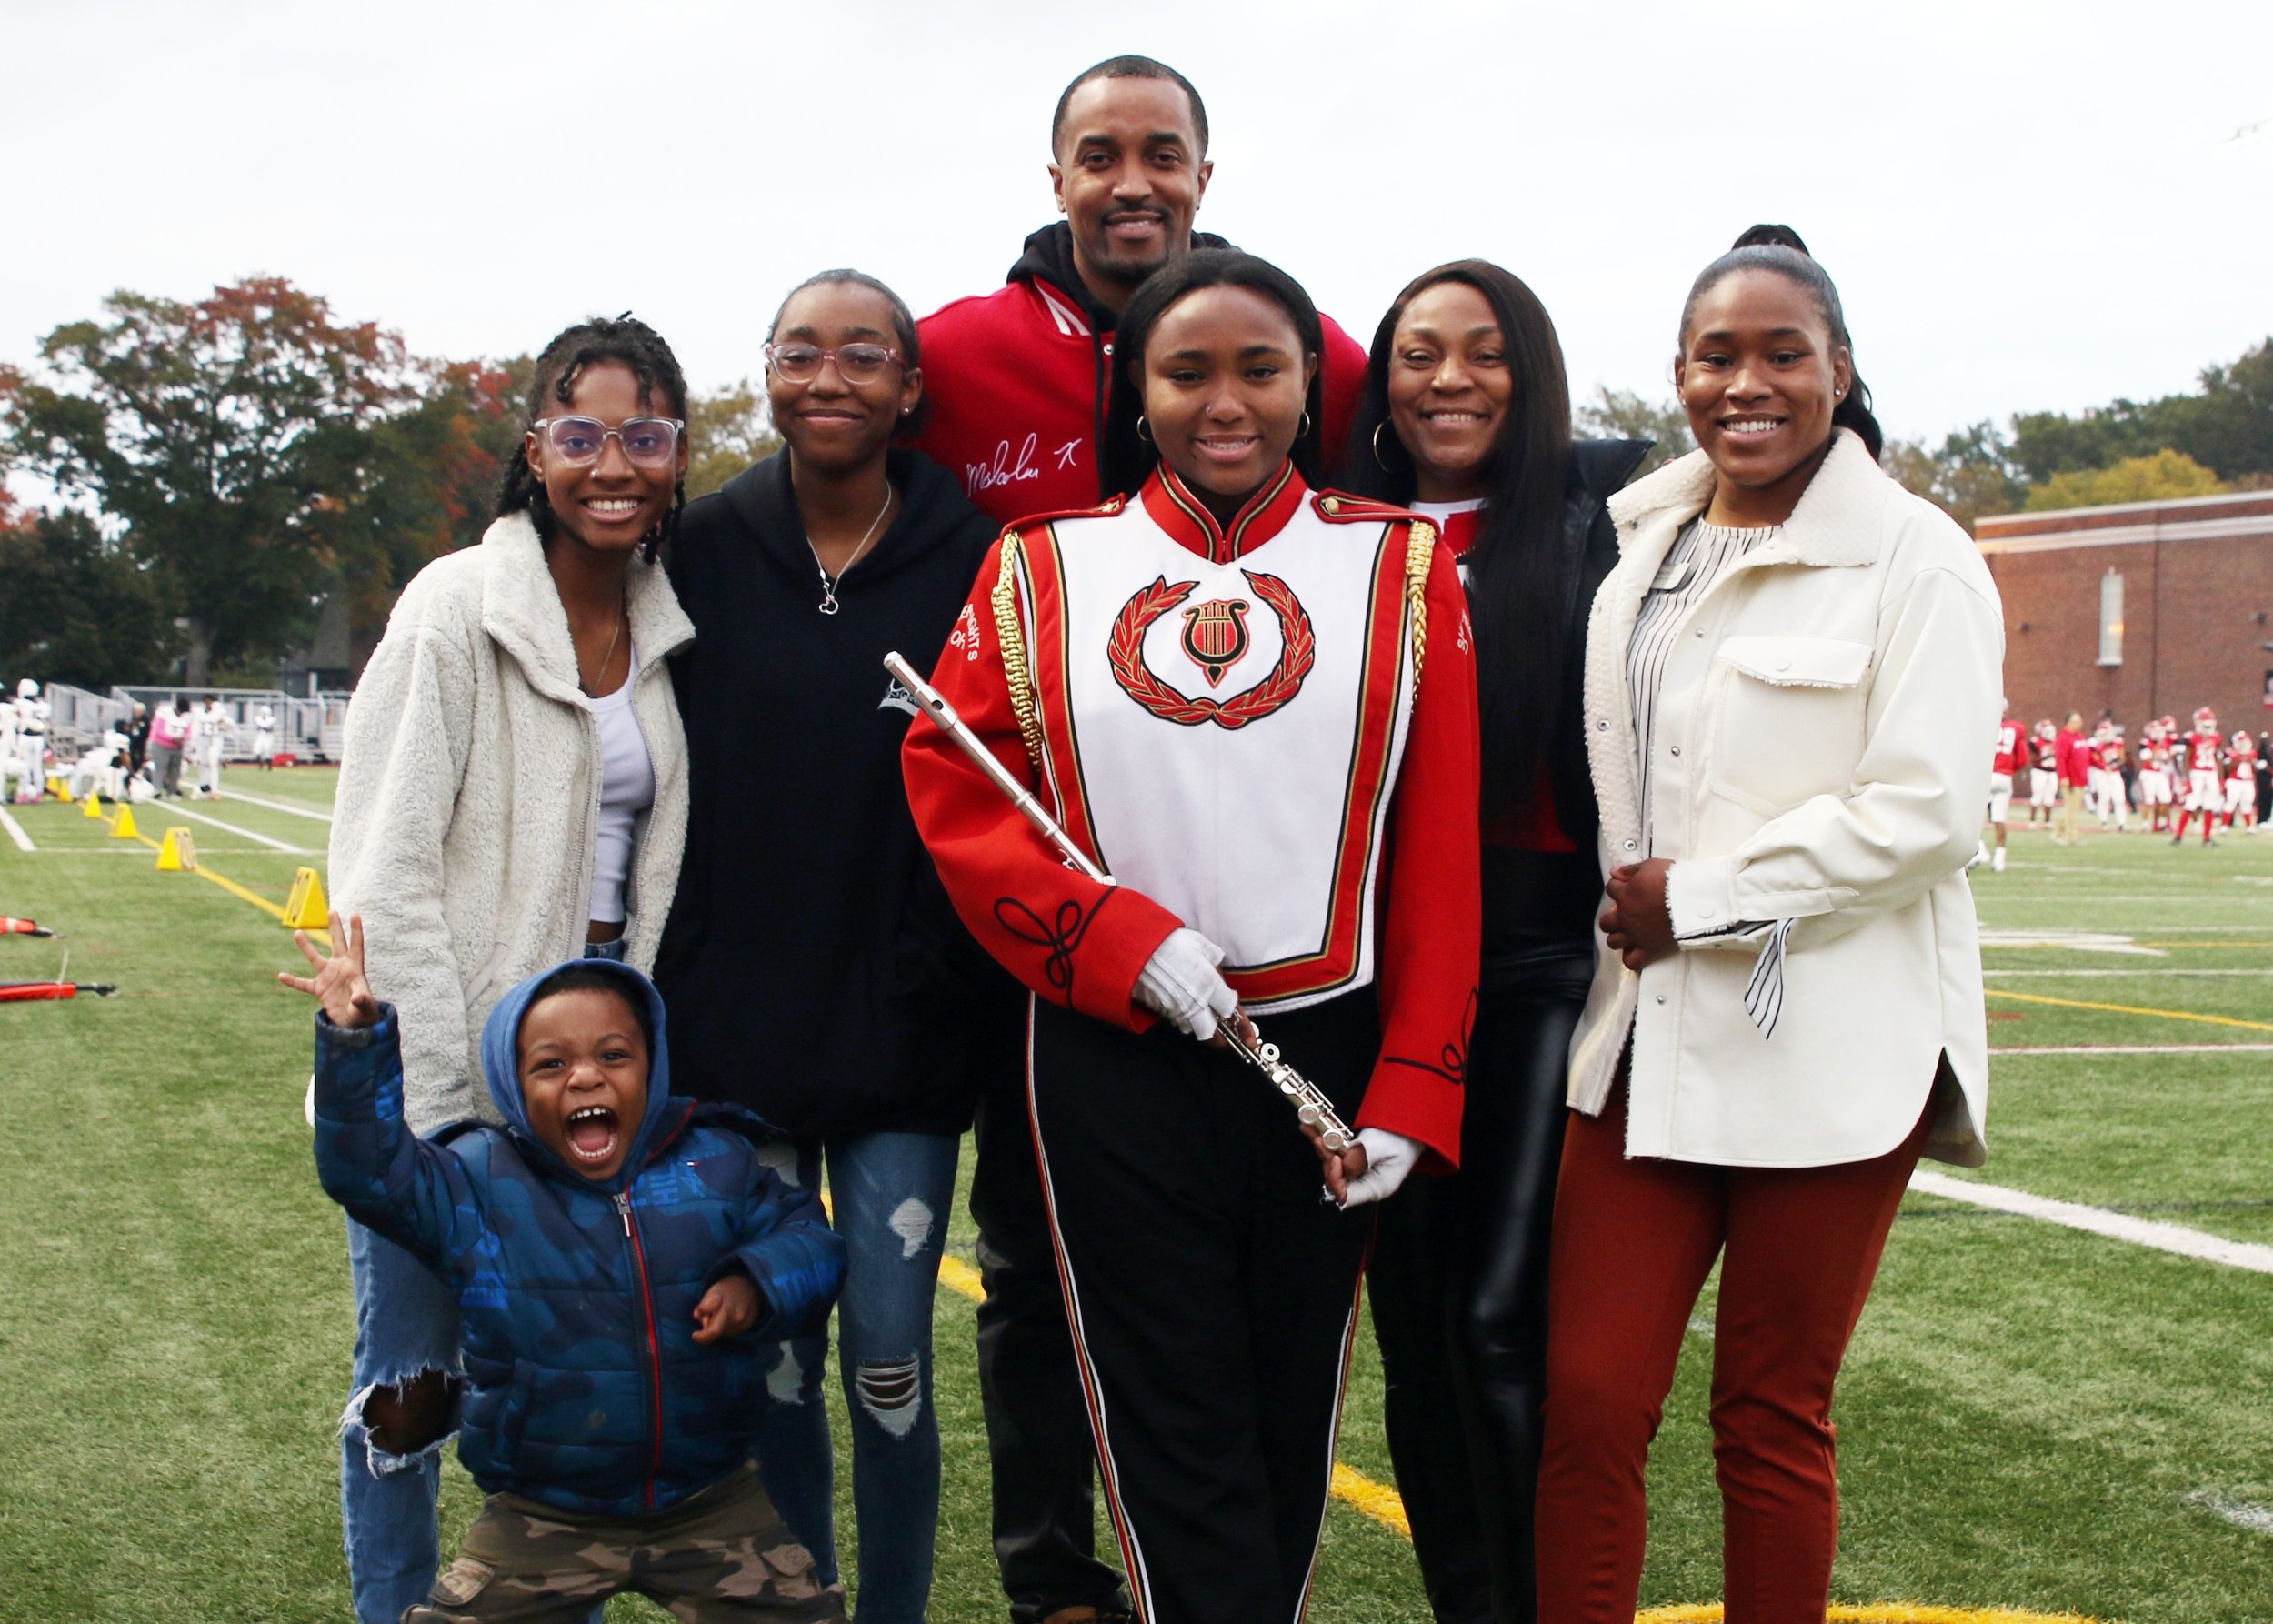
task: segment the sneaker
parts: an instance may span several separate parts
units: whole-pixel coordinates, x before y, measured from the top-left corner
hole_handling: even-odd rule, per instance
[[[1992,871],[2000,873],[2006,870],[2007,849],[2001,846],[1993,851],[1991,864]]]

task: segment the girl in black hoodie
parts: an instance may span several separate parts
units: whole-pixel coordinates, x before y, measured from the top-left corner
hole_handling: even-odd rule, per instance
[[[687,853],[655,976],[672,1012],[674,1064],[687,1093],[750,1107],[793,1138],[783,1176],[812,1188],[825,1159],[847,1261],[840,1318],[840,1361],[852,1426],[863,1624],[921,1624],[930,1588],[941,1467],[931,1387],[931,1311],[961,1136],[972,1113],[980,1045],[1000,1046],[1021,1008],[1015,988],[969,941],[947,904],[904,799],[899,747],[916,709],[879,663],[894,648],[927,663],[946,643],[995,529],[936,466],[890,441],[919,425],[924,398],[916,327],[904,303],[874,277],[836,269],[796,288],[777,314],[766,349],[768,404],[786,448],[686,507],[669,570],[698,636],[675,668],[692,771]],[[820,1388],[826,1334],[786,1344],[769,1379],[759,1456],[776,1505],[834,1583],[830,1443]]]

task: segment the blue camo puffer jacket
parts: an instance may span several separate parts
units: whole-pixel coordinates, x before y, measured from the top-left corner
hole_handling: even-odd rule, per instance
[[[584,1178],[531,1135],[516,1075],[517,1030],[541,975],[523,983],[494,1007],[482,1046],[489,1090],[509,1126],[456,1125],[425,1141],[405,1127],[396,1015],[391,1005],[370,1028],[341,1029],[317,1013],[315,1154],[323,1188],[355,1219],[416,1254],[459,1294],[468,1391],[458,1447],[461,1462],[485,1491],[509,1491],[580,1513],[622,1517],[663,1509],[720,1479],[747,1459],[763,1397],[762,1345],[806,1331],[825,1318],[841,1281],[844,1249],[813,1194],[788,1189],[755,1153],[770,1130],[746,1111],[671,1098],[662,999],[638,971],[596,959],[576,962],[624,977],[629,995],[646,1001],[655,1032],[646,1109],[621,1169],[606,1182]],[[711,1283],[738,1265],[762,1290],[767,1317],[741,1338],[696,1345],[693,1308]]]

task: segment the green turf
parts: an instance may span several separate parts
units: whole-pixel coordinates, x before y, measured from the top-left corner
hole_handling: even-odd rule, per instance
[[[56,805],[17,809],[39,852],[0,842],[0,909],[63,928],[61,941],[0,939],[0,979],[53,974],[67,945],[75,978],[118,982],[116,999],[0,1007],[0,1174],[13,1196],[0,1262],[0,1620],[317,1620],[345,1617],[331,1432],[342,1398],[351,1322],[339,1220],[313,1183],[299,1104],[308,1062],[305,1002],[265,984],[294,955],[272,918],[195,876],[155,874],[149,849]],[[1925,1197],[1907,1202],[1841,1389],[1844,1536],[1837,1597],[2078,1611],[2132,1624],[2238,1624],[2273,1616],[2273,1538],[2221,1521],[2205,1498],[2273,1507],[2273,1279]],[[1996,1062],[1988,1181],[2152,1216],[2242,1240],[2273,1240],[2273,1053],[2013,1057]],[[2148,955],[1998,945],[1987,951],[1992,989],[2273,1024],[2273,976],[2171,977],[2168,970],[2273,970],[2273,836],[2203,851],[2137,837],[2061,850],[2023,833],[2008,873],[1975,877],[1989,930],[2117,933],[2155,946]],[[946,1624],[1001,1618],[988,1548],[985,1458],[966,1299],[941,1291],[937,1388],[948,1470],[933,1619]],[[1704,1421],[1710,1340],[1687,1347],[1652,1467],[1653,1540],[1645,1603],[1707,1600],[1719,1593],[1717,1512]],[[1337,1503],[1329,1519],[1314,1617],[1336,1624],[1426,1619],[1408,1550],[1396,1535]],[[1993,1046],[2273,1042],[2273,1032],[1996,998]],[[302,857],[186,819],[212,867],[280,904]],[[1340,1451],[1347,1463],[1387,1481],[1371,1340],[1361,1346]],[[322,823],[231,798],[190,808],[315,853],[327,832]],[[229,775],[225,787],[324,809],[336,775],[313,768]],[[454,1468],[445,1510],[454,1534],[476,1498]],[[145,806],[136,819],[154,838],[175,817]],[[656,1609],[619,1601],[611,1617],[659,1620]],[[959,1214],[950,1245],[968,1260],[970,1227]]]

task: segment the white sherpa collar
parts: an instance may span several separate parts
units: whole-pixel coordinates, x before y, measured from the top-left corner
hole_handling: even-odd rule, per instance
[[[484,630],[516,659],[532,687],[550,698],[575,705],[584,703],[566,616],[532,521],[524,514],[497,518],[489,527],[481,544],[485,556],[482,610]],[[662,567],[636,558],[629,572],[627,589],[632,638],[643,668],[684,647],[695,637],[692,623],[682,611]]]

